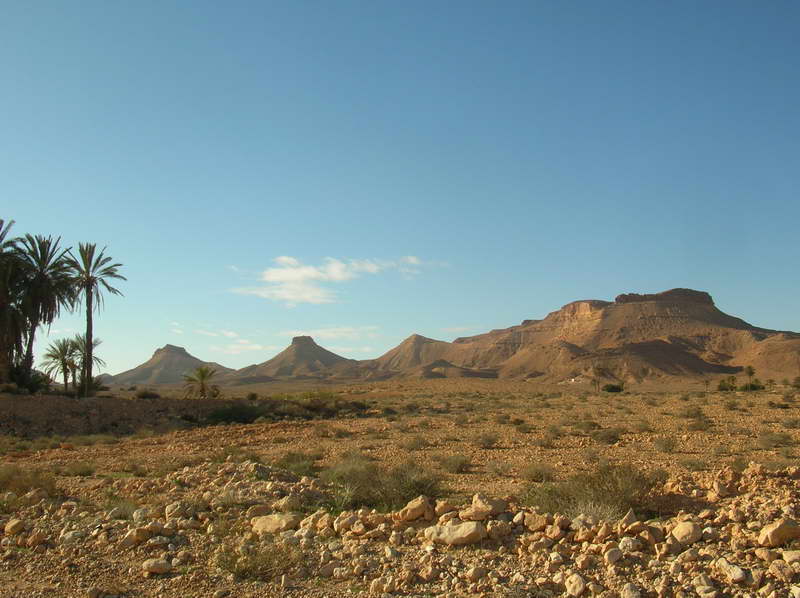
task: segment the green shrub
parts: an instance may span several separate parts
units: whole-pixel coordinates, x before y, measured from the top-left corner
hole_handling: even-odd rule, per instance
[[[686,458],[688,459],[683,459],[679,462],[681,466],[690,471],[695,472],[706,470],[707,466],[707,462],[700,459],[692,458]]]
[[[469,468],[470,463],[469,458],[463,455],[450,455],[440,458],[439,462],[442,468],[446,471],[453,474],[460,473],[465,473]]]
[[[421,436],[415,436],[400,443],[401,448],[403,448],[408,451],[417,451],[430,446],[429,442]]]
[[[55,479],[52,474],[25,467],[14,465],[0,465],[0,492],[12,492],[18,495],[22,495],[33,489],[43,489],[51,496],[56,495],[56,486]]]
[[[511,466],[509,463],[500,461],[493,461],[486,464],[487,473],[500,477],[508,476],[511,471]]]
[[[605,444],[613,444],[619,441],[625,430],[621,428],[609,428],[607,429],[597,430],[590,436],[597,442]]]
[[[589,419],[585,420],[581,420],[573,424],[573,427],[578,430],[587,434],[595,430],[597,430],[601,427],[596,421]]]
[[[228,545],[221,546],[214,555],[214,562],[218,568],[230,574],[237,580],[266,582],[274,580],[297,569],[304,561],[303,554],[299,547],[286,543],[272,541],[266,544],[262,543],[255,549],[244,553]]]
[[[491,449],[495,447],[499,439],[498,435],[491,433],[483,433],[476,437],[474,441],[475,446],[485,449]]]
[[[140,389],[135,394],[136,398],[141,399],[158,399],[162,396],[157,392],[151,390],[145,389]]]
[[[593,515],[606,520],[619,519],[629,508],[640,509],[644,506],[646,500],[665,479],[664,473],[649,473],[643,472],[628,464],[617,465],[607,464],[600,464],[592,471],[576,474],[564,481],[530,485],[523,499],[525,504],[538,507],[542,512],[563,514],[572,519],[580,514]]]
[[[602,387],[603,392],[615,393],[619,393],[624,391],[624,385],[620,383],[621,384],[607,384]]]
[[[547,464],[530,464],[525,466],[521,473],[521,477],[527,481],[536,482],[548,482],[553,480],[555,476],[555,471],[553,467]]]
[[[315,462],[322,458],[322,454],[314,452],[305,452],[289,451],[285,455],[275,462],[275,466],[285,469],[294,473],[299,476],[312,476],[316,474]]]
[[[705,418],[697,418],[699,419],[694,419],[688,424],[687,429],[690,431],[706,431],[710,429],[713,425],[712,420]]]
[[[95,465],[88,462],[78,461],[69,463],[62,467],[59,472],[63,475],[68,476],[87,477],[92,476],[95,472]]]
[[[665,436],[654,439],[653,443],[656,449],[661,452],[668,453],[672,453],[675,449],[677,445],[677,439],[671,436]]]
[[[791,436],[786,433],[778,432],[763,432],[757,439],[757,443],[760,448],[765,449],[773,449],[777,447],[790,445],[793,443]]]
[[[334,487],[334,508],[345,509],[354,509],[362,506],[389,509],[403,506],[410,500],[420,495],[435,496],[440,492],[440,479],[414,462],[408,462],[387,470],[382,468],[362,455],[345,455],[337,464],[322,472],[320,477]]]

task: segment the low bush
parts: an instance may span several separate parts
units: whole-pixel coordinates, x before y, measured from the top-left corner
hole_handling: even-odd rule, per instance
[[[408,462],[387,470],[382,468],[372,461],[362,455],[345,455],[335,466],[322,472],[320,477],[334,487],[333,509],[354,509],[362,506],[385,509],[397,508],[403,506],[410,500],[420,495],[435,496],[440,493],[440,478],[425,470],[415,462]]]
[[[764,432],[758,436],[757,441],[758,446],[763,449],[773,449],[782,446],[787,446],[793,443],[790,434],[779,432]]]
[[[416,451],[426,448],[431,445],[427,440],[420,436],[414,436],[400,443],[400,447],[408,451]]]
[[[619,441],[625,430],[621,428],[616,427],[614,428],[610,428],[594,431],[591,436],[597,442],[604,444],[614,444]]]
[[[135,394],[136,398],[141,399],[158,399],[162,396],[157,392],[151,390],[145,389],[140,389]]]
[[[487,449],[491,449],[495,447],[499,439],[498,435],[491,433],[483,433],[476,437],[474,441],[475,446],[479,448]]]
[[[582,514],[594,516],[600,519],[611,520],[621,518],[629,508],[641,510],[645,507],[645,501],[665,479],[663,472],[651,473],[643,472],[628,464],[599,464],[592,471],[576,474],[564,481],[529,485],[523,500],[526,505],[538,507],[542,512],[553,513],[560,513],[572,518]]]
[[[318,472],[314,462],[322,458],[322,454],[315,452],[305,452],[289,451],[285,455],[275,462],[275,466],[285,469],[294,473],[299,476],[313,476]]]
[[[619,393],[624,391],[624,384],[607,384],[602,387],[603,392],[615,393]]]
[[[529,464],[522,470],[521,475],[522,478],[528,481],[535,482],[549,482],[553,480],[555,476],[555,471],[553,467],[547,464]]]
[[[465,473],[469,468],[470,462],[469,458],[463,455],[450,455],[441,458],[439,462],[442,468],[449,473]]]
[[[59,467],[58,474],[66,476],[87,477],[92,476],[95,472],[96,468],[93,463],[81,461],[75,461],[67,464],[60,468]]]
[[[504,477],[509,475],[511,471],[511,466],[509,463],[500,461],[493,461],[486,464],[487,473],[496,476],[500,477]]]
[[[271,581],[298,568],[304,561],[303,554],[299,547],[286,543],[273,541],[266,544],[261,544],[256,548],[244,552],[227,545],[222,546],[215,554],[214,559],[216,566],[220,569],[232,575],[236,580],[251,581]]]
[[[29,468],[25,468],[15,465],[0,465],[0,492],[12,492],[17,495],[22,495],[33,489],[43,489],[51,496],[56,495],[56,485],[54,476],[50,473],[39,471]]]
[[[703,460],[695,458],[686,458],[688,459],[683,459],[679,462],[681,466],[690,471],[695,472],[702,471],[707,468],[707,462]]]
[[[670,436],[665,436],[654,439],[653,443],[656,449],[661,452],[666,453],[672,453],[675,449],[677,445],[677,438]]]

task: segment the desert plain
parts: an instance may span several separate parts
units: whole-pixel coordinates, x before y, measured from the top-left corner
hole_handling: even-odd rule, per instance
[[[231,387],[220,400],[196,402],[188,417],[177,386],[151,387],[151,399],[136,398],[141,386],[111,387],[93,400],[38,396],[40,415],[28,409],[30,431],[70,400],[85,418],[61,417],[64,433],[3,437],[0,596],[177,596],[206,597],[403,595],[408,596],[800,596],[800,570],[797,447],[800,436],[800,404],[795,387],[777,381],[764,390],[719,392],[698,381],[668,388],[629,385],[621,392],[598,392],[592,387],[519,380],[459,378],[326,384],[311,381]],[[4,426],[20,418],[19,403],[33,397],[6,395],[0,398]],[[125,429],[110,433],[107,421],[125,421]]]

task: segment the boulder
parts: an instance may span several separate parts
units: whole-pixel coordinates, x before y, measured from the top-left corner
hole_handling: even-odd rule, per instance
[[[471,506],[464,509],[459,512],[459,518],[466,521],[482,521],[503,512],[507,509],[508,505],[506,501],[498,499],[492,499],[480,493],[476,493],[473,497]]]
[[[303,515],[296,513],[279,513],[270,515],[256,517],[251,520],[253,531],[259,535],[268,534],[272,534],[295,529],[303,519]]]
[[[438,525],[429,527],[425,529],[424,534],[425,538],[432,542],[456,546],[477,543],[487,537],[487,533],[486,529],[482,523],[474,521],[469,521],[459,524],[442,526]]]
[[[758,538],[758,542],[761,546],[772,547],[776,547],[782,545],[791,540],[800,538],[800,526],[792,519],[785,518],[776,521],[764,527],[759,534]]]
[[[414,521],[419,519],[432,520],[435,513],[434,509],[427,497],[421,495],[411,501],[402,509],[398,512],[398,516],[401,521]]]
[[[163,574],[170,572],[172,568],[170,562],[165,559],[157,559],[148,559],[142,563],[142,569],[144,573],[152,575]]]
[[[701,526],[692,522],[684,521],[675,526],[670,534],[681,544],[692,544],[701,539],[703,534]]]
[[[24,530],[25,526],[24,522],[22,520],[14,518],[9,520],[6,524],[4,528],[4,533],[8,536],[12,536],[16,535],[20,533]]]
[[[566,579],[565,584],[566,591],[569,596],[577,597],[582,595],[586,588],[586,583],[582,577],[576,573],[571,575]]]

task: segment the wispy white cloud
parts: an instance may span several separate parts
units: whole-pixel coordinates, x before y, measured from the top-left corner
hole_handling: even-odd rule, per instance
[[[175,334],[181,335],[185,332],[181,329],[177,328],[171,328],[170,331]]]
[[[233,289],[235,293],[253,295],[293,306],[300,303],[323,304],[336,302],[337,294],[325,285],[343,283],[367,274],[376,274],[389,270],[395,270],[408,277],[418,274],[424,265],[423,261],[415,256],[405,256],[397,260],[356,259],[344,261],[336,258],[326,257],[321,265],[316,266],[304,264],[296,258],[289,256],[281,256],[274,259],[275,266],[268,268],[261,273],[260,280],[263,284],[259,286]]]
[[[240,268],[234,265],[227,265],[227,269],[228,269],[233,272],[237,273],[241,272]]]
[[[218,337],[219,335],[218,333],[202,329],[195,329],[194,332],[201,335],[212,337]]]
[[[238,338],[235,342],[220,346],[214,345],[209,348],[212,351],[230,355],[237,355],[249,352],[266,352],[280,350],[282,347],[258,344],[247,339]]]
[[[235,332],[227,330],[221,330],[220,333],[222,335],[229,338],[237,338],[239,335]]]
[[[350,340],[358,340],[364,338],[375,338],[381,335],[378,334],[379,326],[333,326],[323,328],[300,330],[293,330],[283,331],[279,333],[282,336],[310,336],[316,339],[329,340],[343,339]]]

